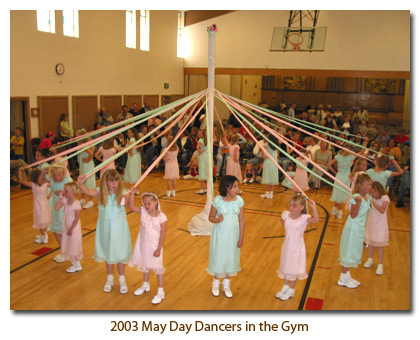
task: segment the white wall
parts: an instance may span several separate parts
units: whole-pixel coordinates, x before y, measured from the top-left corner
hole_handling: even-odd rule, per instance
[[[65,37],[62,33],[62,11],[56,11],[56,35],[37,31],[36,11],[10,11],[10,96],[30,96],[30,107],[37,107],[37,96],[70,95],[70,122],[72,117],[71,95],[98,95],[98,108],[99,104],[99,95],[152,94],[166,95],[173,94],[183,94],[183,59],[177,57],[177,11],[150,11],[150,52],[125,48],[125,11],[79,11],[80,38]],[[38,137],[38,118],[31,118],[32,137]],[[55,65],[59,62],[65,64],[65,74],[59,77],[55,72]],[[170,83],[170,89],[164,89],[163,83]]]
[[[282,27],[287,26],[289,11],[239,11],[231,13],[189,26],[185,27],[188,50],[185,60],[185,67],[207,67],[207,27],[215,23],[219,29],[216,35],[216,68],[262,68],[297,69],[354,70],[387,71],[410,71],[410,11],[333,11],[321,10],[317,26],[327,26],[325,52],[269,52],[274,27]]]

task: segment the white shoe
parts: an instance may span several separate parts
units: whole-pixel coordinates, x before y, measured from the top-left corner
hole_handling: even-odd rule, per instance
[[[370,268],[373,264],[373,258],[369,258],[364,264],[365,269],[366,268]]]
[[[80,264],[78,265],[73,265],[69,267],[66,271],[66,272],[70,273],[74,273],[78,271],[81,271],[82,270],[82,266]]]
[[[87,202],[84,206],[83,204],[83,209],[88,209],[93,207],[94,205],[93,201],[89,200],[91,201]]]
[[[360,284],[360,282],[351,277],[350,272],[349,270],[347,273],[348,278],[354,283],[357,285],[355,286],[359,286]]]
[[[119,280],[121,281],[119,281],[120,285],[120,293],[122,294],[126,294],[128,292],[128,288],[126,284],[126,283],[125,279],[124,281]]]
[[[48,234],[44,235],[41,235],[37,236],[34,242],[38,244],[44,244],[48,243]]]
[[[264,193],[266,194],[260,195],[262,198],[267,198],[268,199],[270,195],[269,196],[269,192]]]
[[[228,280],[224,279],[222,283],[223,287],[223,289],[224,293],[227,298],[232,298],[233,295],[231,290],[230,287],[230,280]]]
[[[290,288],[289,288],[280,296],[280,300],[285,301],[293,297],[294,295],[294,289]]]
[[[337,214],[337,218],[341,219],[343,215],[343,214],[342,210],[339,210]]]
[[[200,189],[200,190],[196,192],[196,194],[203,195],[204,195],[205,192],[204,191]]]
[[[175,190],[172,190],[171,193],[172,197],[175,197],[176,195],[176,194]]]
[[[269,197],[269,199],[273,199],[273,192],[270,192],[269,195],[268,199]]]
[[[331,213],[332,215],[336,215],[337,214],[337,210],[335,206],[334,206]]]
[[[149,282],[144,282],[142,286],[135,291],[134,294],[135,296],[139,296],[145,293],[145,292],[149,292],[150,290],[150,286]]]
[[[275,297],[280,299],[281,295],[283,295],[289,287],[288,285],[284,285],[282,289],[278,292],[276,293]]]
[[[66,261],[64,257],[60,254],[59,254],[55,256],[53,260],[58,263],[62,263]]]
[[[152,304],[157,304],[162,303],[160,302],[164,299],[165,295],[164,292],[159,292],[161,293],[157,293],[156,297],[155,295],[152,301]]]
[[[213,296],[218,297],[219,295],[219,287],[220,283],[219,280],[213,280],[212,287],[212,292]]]
[[[79,201],[81,206],[85,205],[86,204],[86,200],[84,199],[82,199]]]
[[[169,197],[171,196],[171,191],[168,190],[166,196]]]
[[[252,184],[254,181],[254,179],[252,179],[248,181],[250,182],[248,183]]]
[[[350,279],[347,274],[342,274],[340,277],[340,278],[337,283],[338,283],[339,286],[344,286],[348,288],[357,288],[357,284]]]
[[[111,281],[107,280],[105,285],[103,289],[105,293],[106,292],[110,292],[112,289],[113,284],[114,286],[114,282],[113,280]]]
[[[383,264],[378,264],[378,266],[376,272],[377,275],[383,275]]]
[[[137,190],[135,193],[135,195],[140,195],[139,191]]]

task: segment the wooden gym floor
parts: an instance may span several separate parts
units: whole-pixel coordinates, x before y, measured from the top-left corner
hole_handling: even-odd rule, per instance
[[[97,217],[97,200],[94,207],[81,212],[84,257],[82,261],[83,271],[72,274],[65,273],[70,262],[58,264],[52,260],[59,252],[59,246],[50,232],[48,244],[34,244],[37,231],[32,228],[32,190],[23,190],[18,186],[10,188],[10,310],[17,310],[351,310],[411,310],[410,281],[410,207],[395,208],[395,201],[391,202],[388,212],[390,235],[390,246],[384,248],[384,275],[376,276],[377,253],[374,254],[375,265],[369,269],[362,267],[367,258],[367,247],[364,251],[361,266],[351,270],[352,276],[362,283],[358,288],[353,289],[337,286],[341,266],[338,261],[340,237],[347,215],[345,211],[343,220],[330,215],[332,204],[330,200],[331,189],[325,186],[315,193],[310,189],[308,196],[317,202],[321,222],[309,226],[309,231],[305,235],[308,280],[297,281],[294,297],[287,301],[281,301],[273,296],[284,284],[276,275],[284,234],[280,220],[281,212],[287,209],[291,191],[277,186],[273,200],[265,200],[259,197],[265,192],[265,186],[259,184],[241,185],[242,195],[245,202],[245,239],[241,254],[241,271],[232,280],[233,298],[229,299],[222,294],[217,298],[211,295],[211,276],[207,274],[209,237],[203,236],[191,236],[188,230],[188,224],[192,217],[203,210],[206,197],[195,194],[200,185],[198,181],[178,180],[176,197],[166,198],[166,183],[161,172],[152,172],[139,187],[140,192],[155,190],[161,198],[162,211],[169,217],[164,248],[165,284],[165,298],[160,305],[152,305],[151,301],[157,290],[156,276],[152,273],[150,281],[151,291],[139,297],[132,294],[142,284],[142,273],[126,265],[126,279],[129,290],[127,294],[119,294],[118,275],[116,267],[114,273],[115,285],[110,293],[103,292],[106,276],[105,264],[93,261],[95,232]],[[133,247],[139,230],[140,217],[127,209]],[[140,198],[136,196],[136,204],[140,206]]]

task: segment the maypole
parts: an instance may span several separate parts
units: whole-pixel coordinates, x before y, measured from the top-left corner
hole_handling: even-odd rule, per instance
[[[193,217],[188,226],[188,229],[193,236],[201,235],[203,236],[210,235],[213,225],[208,218],[210,211],[212,201],[214,196],[213,181],[213,138],[214,116],[214,94],[215,72],[215,34],[217,30],[216,25],[213,25],[207,28],[208,34],[208,93],[206,117],[207,135],[207,150],[208,164],[207,171],[208,169],[207,180],[207,197],[206,204],[203,211]]]

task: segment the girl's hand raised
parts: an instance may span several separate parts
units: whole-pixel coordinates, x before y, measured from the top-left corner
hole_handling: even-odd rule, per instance
[[[315,201],[311,200],[308,200],[308,204],[311,208],[315,208],[316,206],[316,205]]]
[[[78,183],[83,184],[86,179],[86,175],[80,175],[78,178]]]

